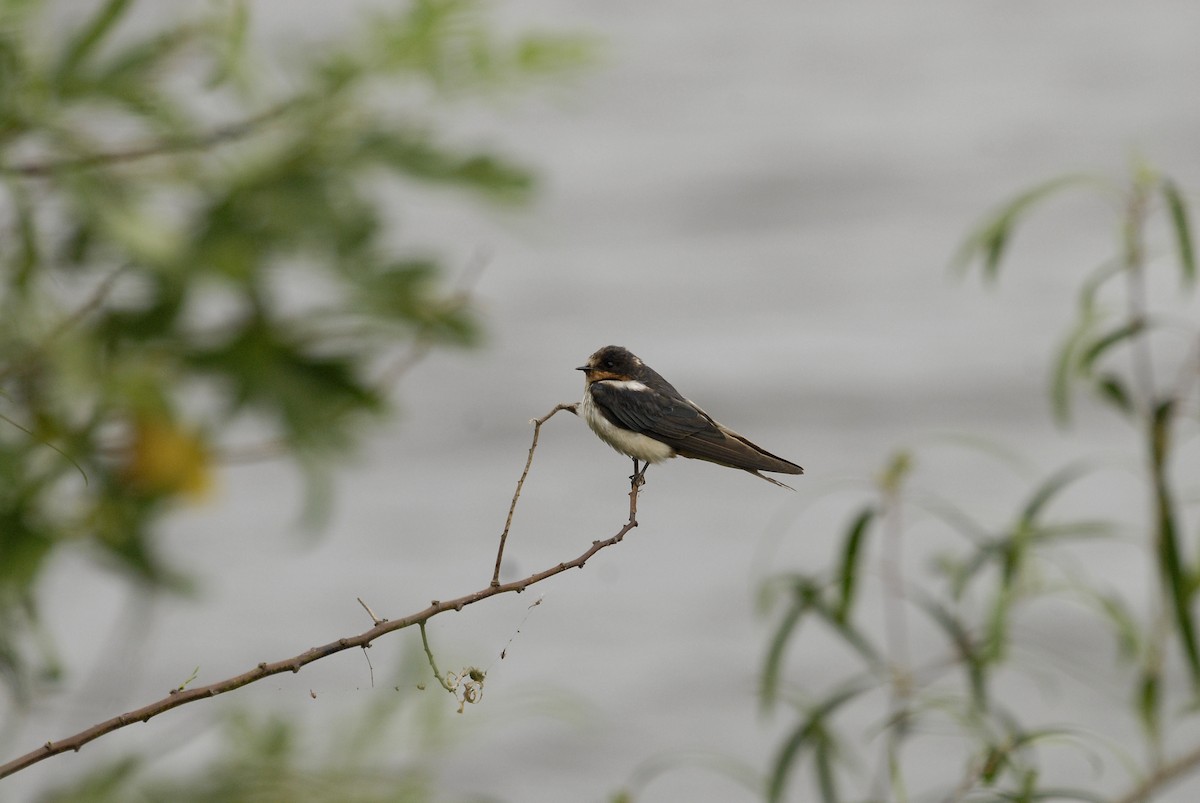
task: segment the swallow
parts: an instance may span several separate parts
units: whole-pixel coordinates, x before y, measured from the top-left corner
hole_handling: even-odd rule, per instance
[[[598,437],[620,453],[632,458],[634,465],[633,483],[641,485],[647,466],[679,455],[743,470],[771,483],[791,489],[788,485],[759,473],[765,471],[798,475],[804,472],[800,466],[768,452],[717,421],[695,404],[680,394],[668,381],[623,347],[610,345],[595,352],[579,370],[585,373],[585,389],[578,411]]]

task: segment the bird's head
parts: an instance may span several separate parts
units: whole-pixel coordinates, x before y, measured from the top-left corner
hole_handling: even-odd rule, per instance
[[[576,369],[584,372],[588,384],[598,381],[612,379],[620,381],[628,381],[638,377],[644,366],[641,360],[623,347],[612,345],[601,348],[590,356],[586,364]]]

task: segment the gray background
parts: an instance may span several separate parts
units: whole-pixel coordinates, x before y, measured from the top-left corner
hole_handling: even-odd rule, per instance
[[[397,388],[402,414],[339,479],[331,530],[317,541],[295,536],[301,487],[289,469],[275,465],[228,468],[209,504],[184,511],[169,526],[168,553],[203,580],[196,600],[132,600],[78,557],[59,558],[43,604],[74,675],[69,693],[35,714],[10,755],[156,698],[200,666],[199,682],[210,682],[370,626],[356,595],[387,617],[486,586],[506,508],[528,447],[529,419],[580,395],[579,363],[604,343],[627,345],[723,422],[808,469],[793,494],[739,473],[681,460],[650,470],[637,531],[586,566],[529,591],[435,619],[429,630],[443,668],[490,666],[484,703],[457,717],[447,697],[429,689],[420,706],[443,711],[424,742],[413,726],[374,746],[382,755],[427,766],[447,788],[518,801],[605,800],[649,759],[683,755],[684,765],[649,785],[642,800],[734,801],[754,796],[712,769],[725,755],[761,770],[791,717],[760,717],[754,694],[768,628],[753,606],[756,583],[771,571],[827,567],[862,490],[893,449],[942,433],[970,433],[1002,442],[1027,458],[1021,473],[944,444],[921,454],[918,487],[961,501],[996,526],[1015,510],[1025,487],[1080,451],[1109,455],[1137,448],[1114,417],[1089,413],[1068,433],[1050,426],[1044,391],[1052,350],[1065,332],[1077,281],[1115,248],[1111,207],[1082,197],[1053,202],[1021,232],[1000,285],[952,281],[946,266],[968,228],[997,203],[1043,178],[1078,169],[1122,175],[1139,154],[1193,188],[1200,186],[1200,7],[1194,3],[998,2],[516,2],[494,9],[505,27],[587,31],[603,42],[600,66],[566,85],[463,117],[497,134],[500,147],[540,168],[545,184],[533,210],[497,215],[442,194],[400,207],[398,234],[436,245],[452,266],[490,255],[474,290],[490,335],[482,351],[438,355],[415,368]],[[418,635],[405,631],[373,648],[374,689],[362,654],[349,653],[118,734],[25,772],[9,783],[16,796],[129,749],[161,752],[162,767],[189,766],[221,739],[208,725],[220,711],[245,705],[329,725],[308,733],[320,753],[369,709],[396,700],[390,679]],[[623,522],[629,464],[564,414],[547,425],[509,545],[508,577],[574,557]],[[1034,723],[1076,720],[1139,752],[1123,686],[1111,683],[1111,645],[1078,609],[1060,605],[1029,620],[1008,688]],[[259,3],[256,36],[283,51],[350,24],[349,4]],[[790,678],[815,691],[835,685],[853,663],[815,630],[789,658]],[[1141,601],[1149,563],[1136,543],[1097,548],[1080,568]],[[1142,500],[1120,468],[1085,484],[1066,503],[1137,523]],[[944,757],[957,750],[949,725],[926,741],[914,791],[952,787]],[[913,576],[924,578],[937,539],[916,514],[907,546]],[[1067,781],[1097,778],[1086,757],[1062,751],[1046,770]],[[1098,781],[1115,792],[1129,783],[1111,760]],[[140,645],[131,652],[119,621],[133,609]],[[922,658],[935,642],[917,628],[911,651]],[[866,739],[879,698],[849,734]],[[1163,800],[1192,800],[1200,781],[1190,781]],[[811,799],[804,779],[793,799]]]

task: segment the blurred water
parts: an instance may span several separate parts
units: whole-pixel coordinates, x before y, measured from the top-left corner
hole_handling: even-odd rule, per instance
[[[1012,273],[991,290],[948,280],[946,265],[967,227],[1008,195],[1061,171],[1120,172],[1139,153],[1193,188],[1200,186],[1200,6],[1190,2],[572,2],[517,0],[495,10],[506,26],[593,31],[604,42],[603,66],[546,99],[507,102],[486,115],[505,148],[542,169],[546,186],[531,214],[496,216],[444,198],[404,207],[401,234],[440,245],[453,264],[491,255],[475,293],[488,319],[485,350],[437,357],[412,370],[399,390],[403,415],[340,480],[332,531],[310,546],[293,535],[299,485],[276,465],[229,469],[214,505],[182,515],[170,530],[170,553],[204,581],[199,600],[140,603],[149,637],[131,655],[106,649],[126,603],[108,579],[62,559],[43,603],[70,667],[100,664],[31,720],[13,754],[148,701],[181,681],[201,662],[199,683],[248,669],[369,625],[355,597],[394,617],[487,585],[494,547],[531,434],[527,421],[558,403],[578,398],[581,378],[571,368],[606,343],[625,344],[721,420],[808,469],[794,495],[739,473],[681,461],[650,471],[640,523],[626,543],[529,593],[438,618],[429,629],[443,667],[491,665],[484,705],[448,719],[434,753],[417,755],[449,788],[513,801],[605,800],[646,762],[685,751],[713,751],[762,770],[788,719],[759,717],[754,696],[766,625],[753,612],[754,581],[772,570],[826,566],[847,517],[846,479],[869,477],[894,447],[932,432],[970,432],[1016,447],[1044,474],[1081,449],[1108,453],[1130,445],[1129,437],[1104,416],[1087,417],[1069,434],[1049,426],[1043,391],[1051,350],[1063,334],[1078,278],[1111,251],[1108,210],[1094,202],[1056,202],[1013,244]],[[517,576],[577,555],[624,521],[625,460],[567,415],[552,420],[542,441],[509,547],[509,574]],[[188,741],[227,707],[247,705],[334,722],[393,693],[385,682],[370,690],[368,668],[359,653],[325,662],[91,744],[81,755],[57,757],[13,779],[13,800],[53,780],[148,744],[186,765],[213,734]],[[1065,611],[1032,623],[1029,654],[1008,683],[1027,705],[1127,737],[1136,754],[1137,731],[1124,712],[1124,690],[1108,682],[1108,642]],[[1025,485],[983,460],[944,450],[922,463],[922,483],[997,520],[1014,508]],[[340,4],[274,2],[261,4],[259,35],[274,46],[318,37],[352,19]],[[732,801],[754,798],[696,757],[652,783],[640,800]],[[830,688],[849,664],[833,644],[791,656],[792,675],[814,689]],[[1113,472],[1073,501],[1136,521],[1141,502]],[[1129,575],[1130,546],[1094,552],[1091,574],[1122,584],[1136,601],[1146,577]],[[389,675],[416,634],[393,636],[371,652],[376,680]],[[939,750],[916,788],[946,788]],[[1086,760],[1065,757],[1055,769],[1067,778],[1091,778]],[[908,547],[919,577],[929,555],[919,527]],[[1047,688],[1046,669],[1061,669],[1077,683]],[[1163,800],[1193,800],[1200,780],[1180,786]],[[1113,790],[1127,786],[1114,766],[1102,776]]]

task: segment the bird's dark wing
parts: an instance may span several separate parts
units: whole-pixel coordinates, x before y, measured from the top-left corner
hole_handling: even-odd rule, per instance
[[[598,408],[614,424],[647,436],[671,446],[680,456],[703,460],[756,473],[761,470],[795,474],[803,473],[801,468],[760,448],[743,437],[719,424],[701,409],[681,397],[674,398],[650,388],[643,390],[632,390],[610,382],[601,381],[591,384],[590,391]]]
[[[682,399],[675,399],[650,388],[636,391],[606,380],[592,383],[590,390],[594,402],[599,409],[613,424],[656,439],[673,446],[673,441],[691,436],[710,428],[716,430],[714,423],[699,410]]]

